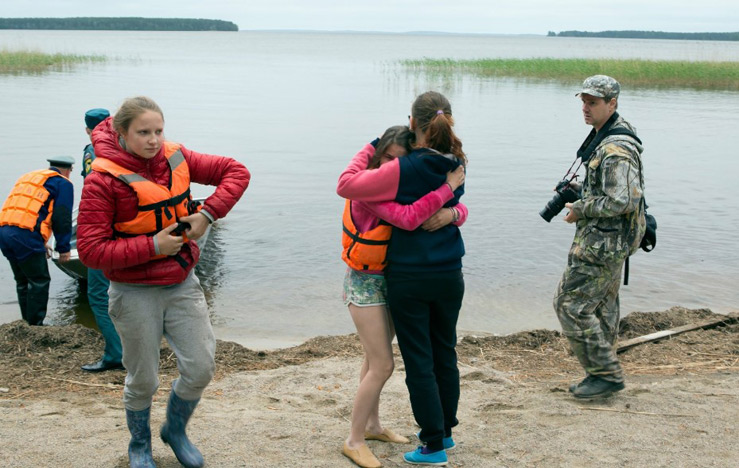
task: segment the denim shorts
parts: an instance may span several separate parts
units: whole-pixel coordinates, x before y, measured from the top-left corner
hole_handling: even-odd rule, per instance
[[[359,307],[364,307],[381,305],[385,305],[387,292],[386,282],[383,275],[367,274],[348,268],[344,279],[343,300],[345,305],[352,304]]]

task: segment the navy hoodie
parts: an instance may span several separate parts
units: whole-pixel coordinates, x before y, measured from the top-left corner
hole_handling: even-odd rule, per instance
[[[419,228],[413,231],[408,231],[393,227],[388,253],[388,268],[394,272],[439,272],[461,269],[462,265],[461,259],[465,252],[464,245],[459,228],[452,223],[436,231],[430,232]],[[445,155],[427,148],[420,148],[402,158],[398,158],[400,166],[400,177],[398,191],[395,200],[403,204],[410,204],[445,183],[447,172],[454,170],[461,164],[453,155]],[[464,184],[454,192],[454,198],[445,204],[445,208],[455,206],[464,192]]]

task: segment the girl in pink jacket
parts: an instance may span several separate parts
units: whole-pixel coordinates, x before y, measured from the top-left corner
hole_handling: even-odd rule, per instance
[[[366,439],[398,443],[410,443],[408,439],[381,425],[379,415],[379,397],[384,384],[393,372],[394,363],[391,343],[395,333],[386,304],[386,285],[382,270],[391,227],[412,231],[420,227],[432,231],[452,222],[460,226],[466,219],[468,209],[462,204],[442,209],[443,205],[454,197],[453,193],[464,181],[464,169],[448,172],[446,182],[412,204],[406,205],[395,202],[376,202],[348,201],[344,215],[343,259],[349,264],[344,283],[344,302],[348,307],[365,352],[365,357],[360,374],[360,381],[352,413],[351,431],[343,446],[342,453],[363,468],[381,467],[380,463],[363,441]],[[377,169],[382,165],[408,154],[412,135],[407,126],[396,126],[388,129],[379,140],[366,145],[352,160],[345,172],[357,173],[366,169]],[[362,249],[370,251],[366,255]]]

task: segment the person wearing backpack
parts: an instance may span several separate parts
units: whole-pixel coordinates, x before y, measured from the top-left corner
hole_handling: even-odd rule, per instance
[[[615,346],[620,318],[619,305],[619,290],[623,266],[627,258],[638,250],[646,229],[643,195],[644,185],[641,157],[643,148],[634,128],[617,113],[620,85],[614,78],[603,75],[595,75],[584,80],[582,90],[577,94],[581,99],[585,123],[594,127],[578,153],[586,170],[580,199],[564,206],[570,210],[563,220],[569,223],[576,223],[576,232],[568,256],[568,262],[554,298],[554,306],[564,334],[586,373],[586,378],[579,383],[569,387],[575,398],[593,398],[606,397],[624,388],[623,371],[617,358]]]

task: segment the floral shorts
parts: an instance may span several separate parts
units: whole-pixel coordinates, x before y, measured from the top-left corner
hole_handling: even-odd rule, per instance
[[[353,304],[359,307],[364,307],[380,305],[386,305],[386,299],[387,289],[385,279],[383,275],[367,274],[348,268],[344,281],[343,299],[345,305]]]

